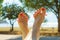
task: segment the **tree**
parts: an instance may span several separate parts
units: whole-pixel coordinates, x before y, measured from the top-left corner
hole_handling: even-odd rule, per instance
[[[3,0],[0,0],[0,14],[2,12],[2,10],[1,12]]]
[[[20,0],[20,3],[21,1],[24,5],[26,7],[34,9],[37,9],[41,7],[45,7],[47,10],[48,11],[52,11],[56,16],[58,20],[58,30],[60,33],[60,7],[59,9],[60,5],[60,0]]]
[[[0,0],[0,15],[1,18],[2,9],[2,4],[4,0]],[[0,22],[1,21],[3,20],[0,18]]]
[[[0,0],[0,6],[3,2],[3,0]]]
[[[57,19],[58,17],[58,32],[60,32],[60,0],[55,0],[56,6],[56,12],[58,15]]]
[[[3,17],[3,19],[7,19],[6,18],[10,21],[9,22],[11,25],[12,26],[10,31],[12,32],[13,30],[14,22],[15,22],[17,18],[19,13],[22,11],[24,12],[24,9],[22,7],[15,5],[17,4],[13,4],[11,5],[7,5],[2,8],[2,13],[1,17]]]

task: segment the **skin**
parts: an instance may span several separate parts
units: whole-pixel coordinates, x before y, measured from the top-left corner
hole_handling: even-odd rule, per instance
[[[25,13],[21,12],[20,14],[19,12],[18,19],[18,23],[20,27],[22,34],[22,39],[24,40],[29,31],[27,25],[28,27],[28,17]]]
[[[33,27],[33,29],[29,31],[29,32],[25,39],[23,40],[39,40],[39,35],[40,37],[39,33],[40,35],[39,30],[40,32],[40,27],[45,17],[46,13],[46,9],[42,7],[43,8],[38,9],[33,16],[34,16],[35,21]]]
[[[35,21],[33,25],[32,36],[32,40],[39,40],[39,38],[40,34],[39,36],[40,27],[45,17],[46,11],[46,9],[42,7],[43,8],[38,9],[33,16],[34,16]]]
[[[40,27],[45,17],[46,13],[46,9],[42,7],[43,8],[38,9],[33,16],[34,16],[35,22],[34,22],[32,31],[29,31],[27,26],[28,24],[27,25],[28,19],[28,18],[22,11],[18,16],[18,23],[22,32],[23,37],[22,35],[23,39],[24,40],[39,40],[39,38],[40,34],[39,36]],[[23,15],[22,16],[22,14],[23,14]]]

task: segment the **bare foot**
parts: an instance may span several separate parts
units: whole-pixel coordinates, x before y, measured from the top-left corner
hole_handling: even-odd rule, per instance
[[[20,14],[19,12],[18,19],[18,24],[19,24],[23,37],[22,35],[23,39],[24,40],[24,39],[28,33],[29,31],[27,25],[28,27],[28,16],[22,12]]]
[[[35,12],[34,17],[35,21],[33,26],[32,35],[32,40],[39,40],[39,35],[40,27],[45,17],[46,11],[46,9],[42,7],[42,8],[39,9]]]
[[[43,8],[38,9],[33,16],[34,16],[35,20],[35,21],[42,22],[43,22],[44,19],[46,14],[46,9],[42,7]]]

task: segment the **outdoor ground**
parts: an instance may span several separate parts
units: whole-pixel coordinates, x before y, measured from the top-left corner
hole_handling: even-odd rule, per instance
[[[19,40],[23,39],[21,37],[21,35],[10,35],[4,34],[0,34],[0,40],[8,40],[15,39],[15,40],[19,37],[21,38]]]
[[[0,34],[0,40],[22,40],[22,39],[21,35],[12,35]],[[60,37],[54,36],[56,37],[46,36],[45,37],[41,37],[40,40],[60,40]]]
[[[1,26],[0,31],[0,40],[22,40],[21,34],[22,34],[19,30],[21,29],[18,28],[14,28],[14,31],[12,32],[10,32],[10,28],[5,28],[7,27],[3,28]],[[60,33],[58,33],[57,28],[41,28],[40,33],[40,37],[41,35],[40,40],[60,40]]]

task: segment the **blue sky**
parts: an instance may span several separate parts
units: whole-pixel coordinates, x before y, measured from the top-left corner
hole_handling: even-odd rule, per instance
[[[53,27],[57,26],[57,19],[55,15],[55,14],[50,11],[47,13],[46,11],[47,16],[45,18],[49,21],[47,22],[42,24],[42,26],[47,26],[51,27],[55,26]],[[30,17],[30,18],[28,22],[28,26],[33,26],[34,20],[33,16],[34,12],[29,12],[27,13]],[[16,3],[17,3],[17,4],[22,6],[22,2],[21,4],[18,0],[4,0],[3,6],[4,5],[6,4],[4,3],[10,3],[8,4]],[[15,26],[18,26],[18,24],[16,20]]]

